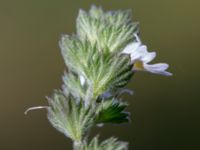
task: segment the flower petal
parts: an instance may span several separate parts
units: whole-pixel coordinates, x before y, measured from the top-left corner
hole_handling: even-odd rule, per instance
[[[144,67],[145,71],[147,71],[152,73],[159,74],[167,76],[171,76],[173,74],[171,73],[166,71],[166,69],[170,66],[168,64],[164,63],[158,63],[156,64],[151,64],[153,65],[145,64],[144,63]]]
[[[131,62],[134,63],[137,61],[141,61],[143,56],[140,52],[137,51],[137,52],[131,54]]]
[[[141,44],[142,43],[137,42],[133,42],[129,44],[123,49],[124,50],[120,53],[125,54],[130,54],[134,52],[134,51],[138,49]]]
[[[85,79],[81,74],[79,77],[81,85],[83,86],[85,83]]]
[[[142,60],[144,63],[148,63],[152,61],[156,56],[156,52],[150,52],[146,53],[146,54],[142,59]]]
[[[147,63],[151,62],[156,56],[156,52],[148,52],[147,47],[146,45],[143,45],[138,35],[136,33],[135,35],[136,41],[133,42],[126,46],[122,52],[120,53],[130,54],[131,60],[132,63],[134,64],[133,71],[145,71],[157,74],[159,74],[167,76],[171,76],[173,74],[171,73],[166,71],[166,70],[169,66],[169,65],[165,63],[161,63],[153,64],[151,65]]]

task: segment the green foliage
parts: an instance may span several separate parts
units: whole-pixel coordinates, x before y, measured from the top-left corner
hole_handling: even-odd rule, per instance
[[[89,85],[84,85],[84,87],[81,83],[80,79],[78,75],[72,72],[65,72],[63,78],[63,83],[64,81],[63,87],[62,87],[65,94],[66,95],[70,94],[69,93],[78,100],[80,101],[81,99],[84,100],[86,99],[87,92],[90,88],[89,89]],[[93,93],[93,91],[90,91],[90,93]]]
[[[60,45],[65,62],[68,67],[69,70],[71,70],[76,73],[83,76],[88,81],[93,84],[94,94],[94,98],[98,96],[104,92],[110,89],[114,89],[125,86],[132,76],[133,74],[132,69],[132,65],[130,62],[130,58],[128,55],[114,54],[110,53],[108,48],[103,50],[104,51],[99,50],[97,46],[95,45],[90,45],[92,44],[88,41],[81,41],[75,37],[63,36],[62,40],[60,41]],[[80,91],[79,89],[76,90]]]
[[[74,99],[71,95],[66,96],[60,91],[55,91],[53,96],[51,97],[53,98],[48,98],[49,105],[50,105],[48,109],[48,118],[50,122],[57,130],[61,132],[66,136],[70,138],[75,141],[81,141],[83,136],[85,135],[89,128],[93,125],[94,121],[93,117],[95,112],[93,108],[88,106],[86,109],[81,101],[79,102]]]
[[[132,21],[131,11],[111,11],[105,12],[100,8],[93,6],[88,13],[82,10],[80,10],[77,20],[77,30],[76,34],[71,36],[67,35],[63,35],[59,43],[67,69],[63,77],[63,82],[62,91],[55,91],[52,97],[48,98],[49,107],[37,107],[33,109],[42,108],[47,108],[48,112],[48,118],[50,122],[55,128],[66,136],[72,139],[74,143],[74,150],[127,150],[127,144],[123,142],[118,141],[114,138],[110,138],[100,143],[97,136],[88,144],[87,142],[88,131],[97,124],[104,123],[123,123],[129,121],[129,113],[125,112],[127,104],[117,99],[117,95],[120,95],[124,87],[129,81],[133,75],[132,69],[133,65],[130,60],[130,56],[120,52],[131,42],[135,40],[134,34],[138,32],[138,23]],[[104,96],[106,92],[110,92],[111,96],[108,98]]]
[[[117,141],[117,139],[112,137],[100,143],[98,137],[97,135],[96,138],[95,136],[89,144],[85,144],[83,150],[127,150],[128,144],[126,143],[121,141]]]
[[[82,10],[79,11],[79,14],[77,20],[77,34],[81,40],[82,39],[88,38],[91,43],[94,44],[98,43],[97,44],[99,48],[100,49],[104,49],[109,48],[110,52],[120,52],[126,45],[134,40],[134,33],[138,32],[139,28],[138,27],[138,23],[136,22],[132,22],[132,14],[130,10],[124,11],[112,11],[104,12],[102,9],[95,6],[92,6],[92,7],[88,13]]]
[[[138,31],[138,23],[133,23],[131,19],[131,10],[123,11],[115,11],[103,12],[103,9],[93,6],[87,14],[84,10],[80,10],[77,20],[77,35],[70,36],[66,35],[63,36],[60,42],[60,46],[62,51],[63,58],[69,70],[77,74],[77,76],[83,76],[90,85],[90,87],[93,86],[93,97],[94,99],[100,95],[105,91],[112,90],[112,91],[125,86],[132,76],[133,74],[129,56],[120,54],[120,50],[126,46],[129,42],[134,40],[134,33]],[[68,87],[69,88],[75,90],[75,86],[76,87],[77,92],[81,95],[75,94],[84,98],[84,92],[80,86],[74,82],[72,88]],[[71,85],[72,82],[68,80],[69,81],[64,83],[67,87],[67,84]]]
[[[132,66],[129,55],[121,54],[122,49],[128,44],[134,40],[134,33],[138,32],[138,23],[132,22],[131,11],[113,11],[105,12],[100,8],[93,6],[88,13],[82,10],[80,10],[77,20],[77,34],[71,36],[63,35],[59,43],[65,63],[67,67],[67,71],[63,77],[64,84],[63,85],[63,92],[55,92],[53,98],[49,100],[48,118],[54,127],[69,137],[74,141],[75,145],[74,150],[122,150],[127,149],[127,145],[123,142],[118,142],[115,138],[111,138],[101,143],[98,142],[98,138],[96,136],[88,145],[84,138],[85,135],[90,128],[96,124],[103,123],[123,123],[129,121],[129,113],[124,111],[127,106],[127,104],[116,99],[115,95],[118,95],[119,89],[123,88],[126,85],[133,75]],[[108,91],[116,94],[111,94],[111,98],[107,99],[102,95]],[[83,78],[82,83],[80,78]]]
[[[76,22],[76,28],[77,30],[73,36],[63,35],[59,43],[67,70],[63,76],[63,83],[61,91],[55,91],[52,97],[48,97],[49,106],[44,106],[32,107],[26,111],[44,108],[48,110],[48,119],[55,128],[73,141],[73,150],[127,150],[128,148],[127,143],[119,141],[115,138],[110,138],[102,142],[99,142],[98,136],[93,138],[90,143],[88,140],[88,133],[92,127],[99,124],[110,123],[118,124],[128,122],[130,119],[130,114],[125,111],[127,104],[118,99],[121,94],[125,92],[130,93],[130,90],[124,89],[126,85],[133,76],[133,66],[135,67],[139,65],[136,61],[141,62],[141,67],[146,71],[166,75],[171,75],[171,73],[167,72],[168,64],[163,63],[151,65],[147,63],[154,58],[156,53],[147,51],[146,46],[141,43],[139,37],[136,36],[139,31],[138,23],[132,21],[132,12],[129,10],[110,11],[104,12],[101,7],[92,6],[88,13],[80,9]]]
[[[127,103],[122,102],[116,99],[114,99],[110,100],[102,101],[97,111],[98,112],[96,116],[97,116],[96,119],[96,123],[121,123],[128,122],[130,120],[129,117],[129,113],[128,113],[123,110],[127,107]]]

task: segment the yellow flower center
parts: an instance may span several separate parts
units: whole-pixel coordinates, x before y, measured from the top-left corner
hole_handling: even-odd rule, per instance
[[[144,69],[143,62],[138,60],[138,61],[135,62],[133,66],[135,68],[133,69],[139,70],[143,70]]]

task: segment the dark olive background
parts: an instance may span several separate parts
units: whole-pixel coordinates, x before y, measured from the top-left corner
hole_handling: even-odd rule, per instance
[[[58,45],[58,41],[62,33],[66,33],[70,34],[75,32],[75,21],[79,8],[88,9],[92,3],[101,6],[107,10],[133,8],[133,19],[140,22],[141,30],[141,37],[144,43],[148,45],[149,50],[156,50],[158,54],[157,58],[154,62],[164,61],[170,64],[170,71],[174,73],[174,77],[166,77],[144,73],[137,73],[129,85],[135,92],[134,96],[123,96],[130,103],[129,110],[132,114],[132,124],[118,126],[108,125],[101,129],[95,128],[93,135],[100,133],[102,139],[113,135],[118,137],[122,140],[129,141],[131,150],[195,150],[200,149],[199,136],[200,132],[199,127],[199,105],[200,93],[199,88],[200,40],[200,0],[131,0],[0,0],[0,150],[71,150],[71,141],[58,132],[47,122],[45,110],[30,112],[27,117],[23,113],[28,107],[47,104],[44,97],[51,94],[54,89],[60,88],[62,82],[61,77],[65,68]]]

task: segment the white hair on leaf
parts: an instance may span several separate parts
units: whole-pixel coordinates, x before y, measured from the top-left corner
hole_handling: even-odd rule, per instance
[[[24,113],[26,115],[27,115],[29,111],[41,109],[47,109],[48,111],[49,106],[37,106],[35,107],[31,107],[27,109]]]

